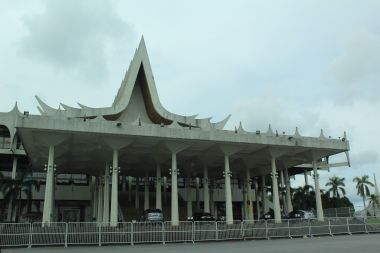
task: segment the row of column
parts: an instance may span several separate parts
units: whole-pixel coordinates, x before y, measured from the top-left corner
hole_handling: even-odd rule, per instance
[[[110,167],[111,177],[111,193],[109,193],[110,189],[110,179],[108,165],[105,166],[104,185],[100,177],[98,178],[94,198],[97,207],[96,213],[97,221],[109,222],[110,226],[116,226],[118,221],[118,175],[119,171],[118,162],[118,150],[114,148],[113,153],[112,167]],[[42,223],[52,222],[52,217],[54,205],[54,146],[50,146],[46,177],[45,199]],[[178,187],[177,180],[179,173],[177,165],[177,151],[172,152],[171,161],[171,219],[172,225],[179,225],[178,197]],[[233,224],[232,194],[231,189],[231,174],[229,160],[229,155],[224,155],[224,164],[225,197],[226,219],[226,224]],[[273,199],[274,214],[275,222],[281,222],[281,218],[280,203],[278,187],[276,162],[274,158],[271,159],[271,168]],[[316,199],[317,213],[318,219],[323,220],[323,213],[319,185],[319,178],[317,170],[317,163],[313,160],[313,165]],[[247,219],[253,220],[252,194],[251,187],[251,178],[250,171],[246,170],[246,184],[245,182],[246,191]],[[210,212],[210,196],[208,186],[208,168],[204,167],[204,175],[203,179],[204,191],[204,212]],[[161,190],[161,168],[158,163],[156,170],[156,208],[162,209]],[[285,168],[286,196],[286,207],[288,212],[292,211],[288,170]],[[144,206],[145,210],[149,208],[149,191],[148,178],[146,174],[145,179],[145,189],[144,193],[145,197]],[[265,179],[263,176],[262,181],[263,197],[262,195],[263,211],[266,212],[268,207],[265,185]],[[284,183],[284,177],[281,170],[281,176],[282,186]],[[189,213],[191,206],[188,201],[187,208]],[[136,194],[138,194],[138,190],[136,186]],[[189,186],[189,182],[187,182],[187,188]],[[111,195],[111,201],[108,200]],[[136,198],[137,203],[138,205],[138,198]],[[255,186],[257,196],[257,188]]]

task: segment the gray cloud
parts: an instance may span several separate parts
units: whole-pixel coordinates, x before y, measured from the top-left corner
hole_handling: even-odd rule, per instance
[[[352,33],[344,41],[341,52],[334,60],[330,66],[331,73],[335,79],[335,83],[339,89],[339,95],[340,94],[338,102],[343,104],[352,102],[356,99],[363,99],[378,100],[379,98],[378,94],[380,91],[380,71],[380,34],[374,32],[364,31]]]
[[[47,2],[44,10],[40,14],[35,13],[31,16],[25,17],[24,22],[28,32],[26,36],[19,42],[20,49],[22,54],[27,56],[32,60],[41,60],[61,71],[67,73],[67,71],[80,77],[83,77],[91,83],[104,80],[107,76],[107,50],[114,45],[125,44],[125,40],[130,38],[133,33],[132,28],[125,22],[120,17],[113,6],[110,1],[91,0],[78,1],[72,0],[62,1],[55,0]]]

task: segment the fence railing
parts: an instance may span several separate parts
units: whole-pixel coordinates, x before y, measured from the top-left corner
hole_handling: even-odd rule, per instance
[[[297,237],[346,234],[365,233],[380,233],[380,219],[371,217],[349,217],[345,218],[339,217],[329,218],[322,221],[315,219],[306,220],[300,219],[284,220],[280,223],[276,223],[272,220],[249,221],[251,220],[238,221],[228,224],[224,221],[202,222],[195,222],[183,221],[174,227],[170,221],[162,222],[122,222],[113,227],[108,223],[83,222],[75,223],[71,222],[67,223],[58,222],[45,224],[41,223],[0,223],[0,247],[10,247],[14,246],[23,247],[60,245],[66,247],[73,245],[95,245],[128,244],[132,245],[136,244],[151,243],[192,242],[214,240],[237,240],[250,239],[289,238]]]

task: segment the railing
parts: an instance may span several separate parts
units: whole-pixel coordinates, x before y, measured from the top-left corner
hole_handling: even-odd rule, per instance
[[[46,224],[38,223],[0,223],[0,247],[24,247],[60,245],[66,247],[73,245],[99,245],[97,246],[116,244],[160,243],[162,244],[174,242],[193,242],[213,240],[234,240],[279,238],[310,237],[314,236],[365,233],[380,233],[380,219],[369,217],[350,217],[344,218],[337,217],[333,218],[326,218],[323,222],[315,219],[306,220],[300,219],[284,220],[280,223],[276,223],[272,220],[248,221],[234,221],[231,225],[221,221],[214,222],[180,222],[174,227],[170,221],[162,222],[120,222],[116,226],[112,226],[108,223],[82,222],[76,223],[50,223]]]

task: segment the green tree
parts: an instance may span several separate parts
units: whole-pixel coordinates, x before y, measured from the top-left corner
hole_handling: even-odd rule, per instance
[[[315,194],[312,186],[308,185],[304,185],[306,186],[301,186],[295,189],[293,193],[293,200],[292,200],[295,211],[297,209],[301,209],[308,210],[314,207],[315,205],[315,197],[314,199]]]
[[[329,181],[324,185],[330,187],[327,191],[327,193],[332,193],[332,197],[336,198],[340,198],[340,196],[339,192],[341,192],[344,197],[346,193],[344,187],[345,187],[345,183],[344,182],[345,178],[340,178],[336,176],[332,176],[334,177],[329,178]]]
[[[368,197],[369,203],[369,205],[373,208],[374,212],[374,216],[376,216],[377,212],[377,207],[378,207],[380,203],[380,200],[379,196],[375,195],[376,194],[372,194]]]
[[[369,181],[369,176],[367,175],[365,175],[361,177],[355,177],[352,181],[356,183],[357,194],[363,198],[363,200],[364,210],[366,207],[366,196],[368,196],[370,195],[370,191],[368,186],[374,186],[372,182]]]
[[[12,210],[12,214],[14,212],[16,219],[18,219],[19,213],[23,206],[21,199],[21,195],[23,194],[27,197],[28,209],[30,209],[32,198],[32,192],[33,188],[38,191],[40,187],[39,182],[32,178],[32,174],[30,169],[23,169],[18,174],[15,179],[3,177],[0,183],[0,190],[3,194],[5,203],[8,205],[8,209]]]

